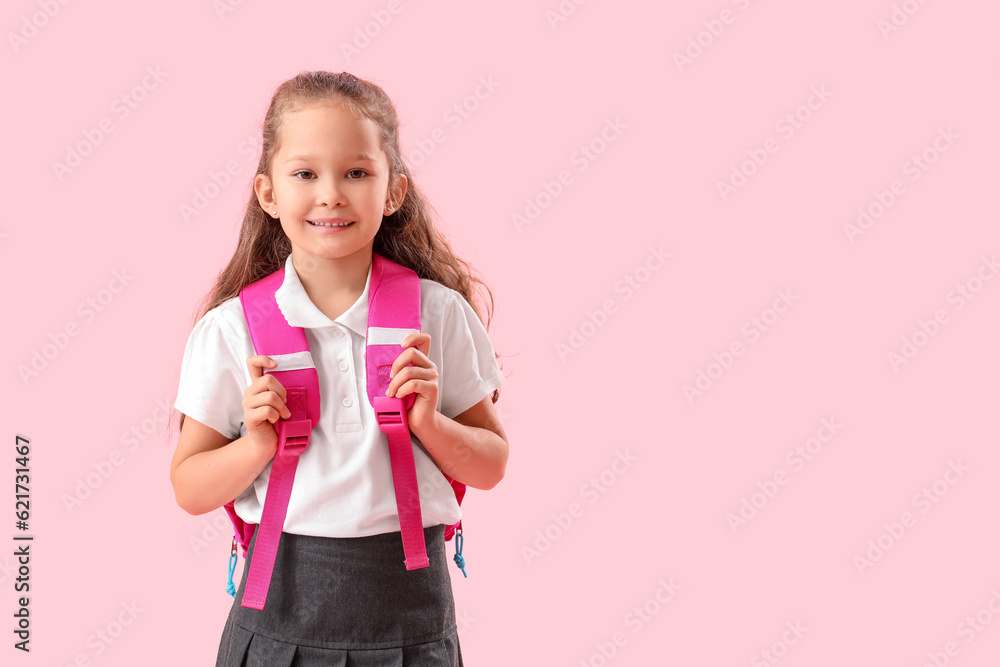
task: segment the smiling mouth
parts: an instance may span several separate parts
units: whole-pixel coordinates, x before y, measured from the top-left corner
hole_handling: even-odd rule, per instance
[[[311,221],[307,221],[313,226],[328,227],[346,227],[354,224],[354,221],[349,222],[345,223],[320,223]]]

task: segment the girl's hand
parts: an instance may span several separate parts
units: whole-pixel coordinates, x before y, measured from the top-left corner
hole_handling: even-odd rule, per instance
[[[432,423],[436,415],[439,389],[438,384],[439,376],[435,365],[428,357],[431,339],[429,333],[419,332],[406,336],[401,345],[404,349],[394,362],[390,373],[391,381],[386,390],[386,396],[403,397],[411,393],[416,393],[416,400],[406,415],[411,430],[418,430]]]
[[[270,374],[264,374],[263,368],[275,368],[278,364],[266,355],[255,355],[247,358],[247,364],[251,379],[251,385],[245,390],[243,403],[244,420],[249,436],[254,445],[272,456],[276,453],[279,438],[273,425],[279,418],[289,418],[291,413],[286,404],[287,392],[275,376]]]

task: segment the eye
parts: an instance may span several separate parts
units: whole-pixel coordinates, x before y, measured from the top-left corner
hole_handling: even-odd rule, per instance
[[[362,174],[367,174],[366,170],[361,169],[357,168],[349,171],[348,174],[353,174],[351,173],[359,172]],[[354,180],[358,180],[356,179],[351,179]]]
[[[297,177],[301,174],[311,174],[313,173],[307,170],[299,170],[295,172],[292,174]],[[299,179],[302,180],[310,180],[308,179]]]

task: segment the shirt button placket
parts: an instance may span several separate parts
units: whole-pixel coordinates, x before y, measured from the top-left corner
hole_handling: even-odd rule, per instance
[[[344,339],[346,334],[341,327],[338,326],[334,328],[334,336],[339,339]],[[345,359],[341,359],[338,364],[339,370],[345,373],[349,370],[349,366]],[[350,396],[347,396],[342,399],[342,405],[346,408],[351,408],[354,402]],[[350,353],[350,347],[351,343],[349,339],[346,343],[348,347],[347,352]]]

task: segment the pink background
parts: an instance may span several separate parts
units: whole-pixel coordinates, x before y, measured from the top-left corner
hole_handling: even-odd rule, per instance
[[[492,492],[471,491],[466,501],[468,580],[451,567],[463,649],[468,665],[995,665],[1000,651],[997,412],[1000,333],[997,208],[999,8],[995,2],[812,2],[739,0],[652,5],[638,2],[358,3],[172,2],[17,0],[4,4],[5,184],[0,250],[7,293],[4,480],[0,589],[4,665],[212,665],[231,598],[223,592],[231,531],[223,510],[193,518],[176,506],[167,475],[177,431],[166,419],[196,307],[233,251],[256,157],[249,152],[274,86],[304,69],[346,70],[381,84],[397,104],[405,150],[457,251],[485,275],[498,304],[490,332],[508,378],[498,405],[512,447],[506,479]],[[14,650],[13,490],[15,433],[31,438],[31,654]],[[66,174],[54,170],[74,146],[87,154]],[[861,206],[879,216],[852,233]],[[184,219],[200,193],[203,211]],[[688,399],[701,372],[703,393]]]

